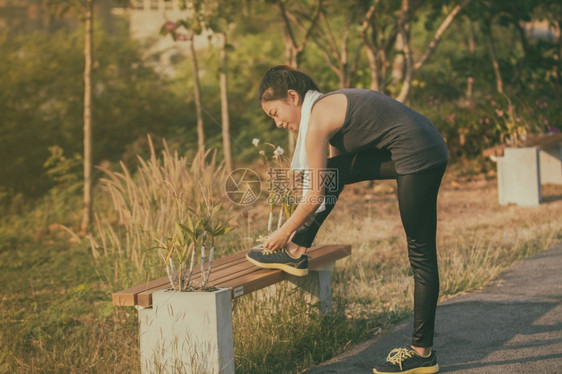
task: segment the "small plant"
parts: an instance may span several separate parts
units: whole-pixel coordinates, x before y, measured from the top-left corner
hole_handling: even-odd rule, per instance
[[[216,238],[227,234],[234,229],[227,225],[228,220],[221,220],[218,216],[221,205],[217,205],[212,208],[208,205],[203,204],[198,211],[187,207],[185,212],[175,224],[175,233],[164,240],[155,238],[162,258],[166,266],[166,271],[173,289],[179,291],[208,290],[213,288],[209,282],[215,250]],[[200,260],[201,278],[200,284],[194,285],[192,281],[198,251]],[[177,197],[178,204],[184,204],[181,196]]]
[[[267,228],[267,235],[271,234],[273,230],[275,209],[279,207],[277,219],[277,229],[280,228],[283,222],[283,216],[289,218],[296,208],[298,200],[296,196],[300,179],[303,173],[296,173],[291,170],[289,160],[284,154],[284,150],[279,146],[266,142],[264,148],[260,149],[258,153],[263,161],[263,166],[268,176],[268,196],[267,201],[269,208],[269,214]],[[255,147],[259,147],[259,139],[255,139],[251,142]],[[257,241],[265,241],[266,237],[262,236]]]

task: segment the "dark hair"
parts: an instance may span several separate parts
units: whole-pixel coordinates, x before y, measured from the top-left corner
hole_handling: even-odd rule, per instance
[[[294,68],[287,65],[278,65],[269,69],[264,76],[259,87],[258,99],[260,102],[284,99],[288,96],[287,92],[291,89],[296,91],[300,95],[300,99],[303,100],[307,91],[312,90],[320,91],[320,89],[313,79],[306,74]]]

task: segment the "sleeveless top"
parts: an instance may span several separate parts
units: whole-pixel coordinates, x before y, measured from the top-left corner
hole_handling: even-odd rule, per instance
[[[417,173],[446,162],[448,158],[448,153],[446,145],[442,137],[433,124],[424,116],[396,100],[376,91],[365,89],[342,89],[320,96],[313,105],[326,96],[338,93],[343,94],[347,97],[347,111],[342,128],[330,138],[329,143],[343,153],[357,153],[363,150],[375,148],[389,151],[394,162],[397,173],[401,175]]]

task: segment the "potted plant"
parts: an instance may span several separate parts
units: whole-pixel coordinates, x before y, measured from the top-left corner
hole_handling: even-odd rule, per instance
[[[187,207],[183,197],[173,194],[181,206],[178,219],[175,224],[175,231],[168,237],[155,239],[157,244],[156,248],[164,261],[171,287],[167,290],[154,292],[152,298],[152,309],[138,312],[141,326],[140,342],[143,372],[234,373],[231,301],[231,290],[214,287],[210,281],[213,261],[218,237],[228,234],[234,228],[228,225],[228,220],[220,217],[221,204],[213,205],[205,197],[197,208]],[[200,271],[196,271],[196,262],[199,262]]]

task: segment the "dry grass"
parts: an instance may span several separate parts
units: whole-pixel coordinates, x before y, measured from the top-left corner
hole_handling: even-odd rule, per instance
[[[445,181],[440,193],[438,205],[438,250],[441,284],[441,299],[448,298],[458,293],[482,287],[510,264],[554,244],[562,239],[562,186],[547,186],[543,189],[544,201],[540,206],[531,208],[519,207],[514,205],[502,206],[498,205],[496,181],[481,180],[461,185],[454,181]],[[368,182],[351,186],[343,193],[339,204],[318,235],[317,242],[336,242],[353,244],[353,256],[339,267],[347,282],[351,282],[351,291],[358,300],[378,300],[390,307],[411,309],[413,284],[407,257],[406,242],[398,211],[396,198],[393,192],[395,183],[383,181],[370,188]]]
[[[326,222],[316,239],[316,243],[349,243],[353,245],[353,256],[338,263],[334,277],[335,312],[329,317],[322,317],[316,308],[311,308],[303,303],[301,294],[282,287],[272,294],[270,289],[237,300],[233,311],[237,373],[297,372],[339,353],[347,346],[367,338],[412,312],[413,280],[407,257],[405,237],[399,216],[394,181],[363,183],[347,187],[332,215]],[[562,220],[559,213],[562,207],[561,191],[555,188],[545,189],[545,203],[535,208],[498,205],[495,181],[456,182],[449,174],[443,185],[439,201],[438,241],[442,299],[483,286],[507,266],[520,259],[550,246],[562,238]],[[237,239],[239,248],[247,247],[257,236],[266,234],[268,209],[265,201],[259,201],[252,206],[237,209]]]
[[[338,206],[325,223],[316,240],[317,243],[348,243],[353,245],[352,256],[339,262],[333,276],[334,298],[337,305],[331,318],[323,318],[316,313],[303,309],[301,299],[279,293],[272,301],[260,294],[243,298],[234,309],[237,342],[235,349],[239,371],[244,373],[279,372],[297,372],[344,350],[346,346],[370,337],[412,312],[413,296],[413,280],[407,257],[406,242],[398,211],[394,191],[395,182],[363,183],[346,187]],[[513,262],[549,247],[562,239],[562,187],[547,186],[544,191],[545,202],[536,208],[498,205],[496,181],[481,180],[467,183],[445,180],[439,199],[438,247],[441,284],[441,301],[459,293],[481,288]],[[249,332],[244,329],[249,319],[257,328]],[[288,328],[293,330],[293,337],[285,332]],[[288,356],[294,364],[287,368]]]
[[[152,236],[144,231],[154,225],[164,231],[173,220],[165,213],[175,208],[165,200],[170,193],[156,176],[166,170],[169,175],[179,175],[179,169],[167,168],[164,161],[155,158],[145,163],[147,173],[138,175],[114,174],[116,185],[113,200],[119,202],[116,209],[130,223],[117,225],[119,214],[112,214],[104,204],[106,222],[117,234],[114,238],[109,230],[103,244],[102,236],[96,237],[98,262],[93,269],[91,251],[79,246],[71,246],[58,235],[33,240],[35,233],[30,232],[0,246],[0,278],[4,293],[0,299],[0,372],[92,372],[107,373],[140,371],[136,311],[131,308],[112,309],[109,291],[155,272],[164,273],[164,266],[155,254],[150,254],[159,261],[150,265],[141,249]],[[393,181],[373,184],[363,183],[346,187],[336,208],[319,233],[316,243],[349,243],[353,245],[352,256],[338,263],[333,273],[334,313],[328,316],[320,315],[317,308],[303,302],[303,295],[286,285],[248,295],[236,301],[233,309],[236,373],[295,373],[332,357],[352,345],[369,338],[411,313],[413,282],[407,259],[405,237],[399,218]],[[549,186],[544,190],[545,200],[539,207],[498,206],[495,181],[460,182],[448,171],[439,199],[438,247],[441,282],[441,299],[482,287],[510,264],[562,240],[562,187]],[[220,256],[250,246],[257,236],[266,232],[268,209],[265,200],[236,211],[237,229]],[[222,190],[219,179],[199,164],[196,171],[206,173],[206,182]],[[178,166],[187,169],[182,158],[168,152],[163,157]],[[139,264],[147,267],[140,277]],[[108,258],[101,264],[99,258]]]
[[[105,194],[104,199],[111,201],[110,209],[99,211],[95,217],[96,230],[94,234],[89,236],[90,246],[94,257],[98,262],[99,272],[114,290],[130,287],[133,283],[155,278],[165,267],[167,252],[163,254],[163,260],[159,259],[161,243],[170,242],[170,238],[177,235],[177,223],[184,224],[190,209],[198,211],[202,205],[211,210],[218,205],[223,197],[222,188],[227,175],[223,164],[216,161],[216,152],[200,150],[191,161],[170,151],[165,141],[162,154],[158,157],[149,136],[150,157],[147,161],[138,156],[139,165],[135,173],[130,172],[122,162],[120,172],[102,169],[106,177],[100,180]],[[231,211],[226,206],[215,215],[225,219]]]

